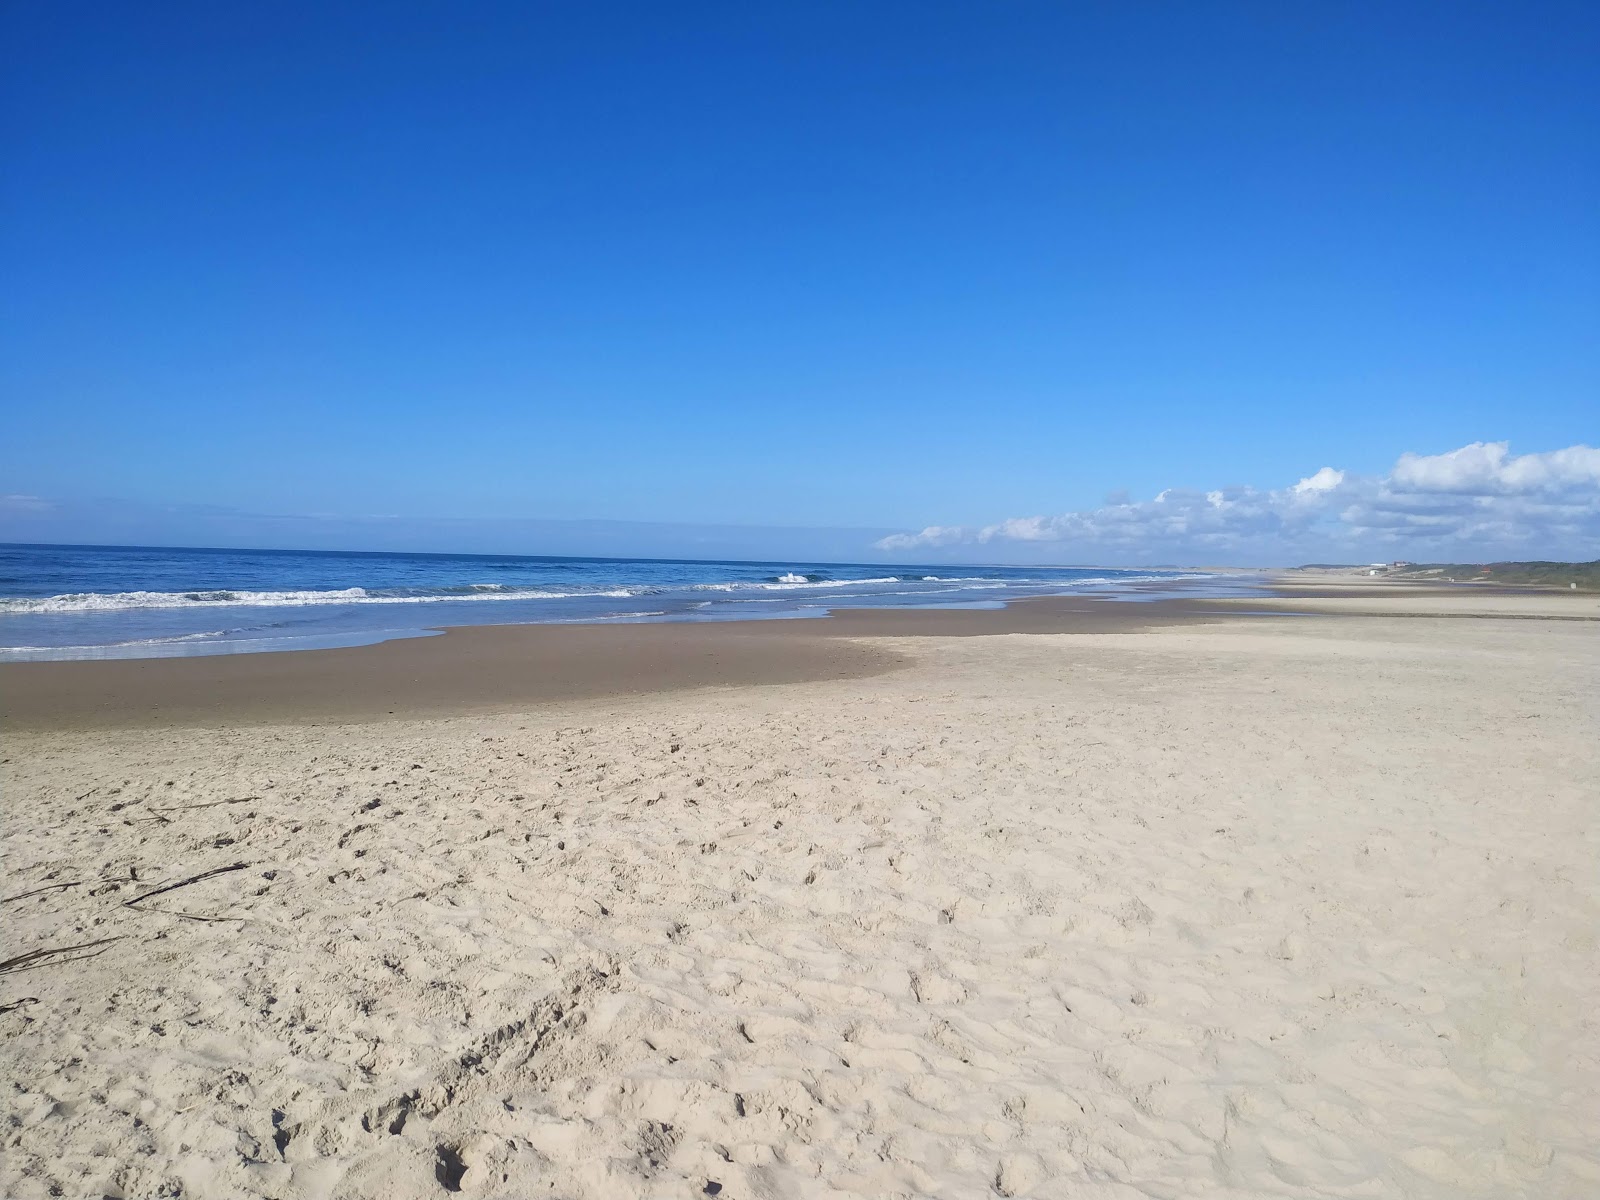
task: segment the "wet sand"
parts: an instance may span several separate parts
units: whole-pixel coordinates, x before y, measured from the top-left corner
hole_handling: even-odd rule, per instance
[[[1173,584],[1161,585],[1162,598],[1134,601],[1081,596],[1024,599],[996,609],[841,609],[829,617],[798,620],[443,627],[438,634],[349,648],[177,658],[0,664],[0,727],[16,730],[146,728],[366,721],[515,711],[529,706],[696,689],[868,677],[897,669],[908,661],[893,639],[1070,634],[1117,634],[1270,614],[1300,615],[1600,620],[1600,596],[1543,589],[1289,575],[1277,576],[1258,596],[1170,598]]]
[[[531,705],[692,689],[865,677],[893,670],[906,660],[889,646],[866,644],[859,639],[1074,633],[1119,633],[1218,619],[1201,600],[1111,603],[1086,597],[1032,599],[994,610],[845,610],[825,619],[649,624],[472,626],[447,629],[441,634],[352,648],[160,659],[0,664],[0,726],[12,729],[82,729],[359,721],[515,710]]]

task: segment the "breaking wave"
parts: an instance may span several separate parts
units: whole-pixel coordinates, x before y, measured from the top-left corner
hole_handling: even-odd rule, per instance
[[[179,592],[135,591],[108,593],[70,593],[51,596],[0,598],[0,614],[52,614],[110,612],[130,610],[235,607],[300,607],[326,605],[362,605],[609,598],[622,599],[655,594],[671,588],[641,585],[598,589],[549,590],[496,583],[475,583],[456,587],[375,589],[358,587],[324,590],[195,590]],[[818,589],[869,588],[903,582],[900,577],[834,579],[791,573],[763,581],[712,582],[686,585],[682,591],[738,593]],[[957,582],[961,580],[922,577],[921,582]]]
[[[235,606],[244,607],[300,607],[318,605],[371,604],[405,604],[472,601],[566,599],[589,597],[626,598],[659,590],[652,588],[624,588],[584,591],[552,591],[493,584],[476,584],[457,589],[367,589],[358,587],[332,590],[264,591],[230,590],[167,592],[76,593],[37,598],[0,598],[0,614],[76,613],[152,609]]]

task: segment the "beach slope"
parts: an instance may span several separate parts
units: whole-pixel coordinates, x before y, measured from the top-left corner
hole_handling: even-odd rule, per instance
[[[1468,595],[1450,613],[1245,616],[1119,632],[847,638],[847,666],[627,696],[591,694],[491,711],[312,724],[271,721],[13,729],[3,752],[6,954],[0,1009],[7,1067],[4,1195],[296,1197],[568,1196],[1583,1197],[1600,1188],[1600,1036],[1595,1022],[1600,641],[1594,621],[1471,612]]]

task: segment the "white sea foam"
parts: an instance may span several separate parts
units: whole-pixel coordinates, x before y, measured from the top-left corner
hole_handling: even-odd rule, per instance
[[[199,590],[183,592],[136,591],[115,593],[73,593],[44,597],[0,598],[0,615],[88,613],[148,609],[239,607],[299,607],[325,605],[396,605],[459,602],[607,598],[624,599],[660,593],[661,586],[639,586],[594,590],[553,591],[490,583],[466,584],[468,590],[442,594],[397,594],[371,591],[358,587],[330,590],[253,591],[249,590]],[[898,577],[845,580],[811,581],[787,575],[778,581],[721,582],[690,585],[683,590],[699,592],[755,592],[800,589],[836,589],[901,583]]]
[[[588,597],[627,598],[659,590],[654,588],[621,588],[606,590],[565,592],[508,588],[503,585],[474,585],[471,592],[447,594],[376,594],[359,587],[333,590],[265,591],[229,590],[173,593],[144,591],[113,593],[73,593],[40,598],[0,598],[0,614],[76,613],[199,607],[293,607],[353,604],[405,604],[513,600],[571,599]]]
[[[841,588],[887,584],[902,582],[898,577],[871,578],[867,579],[810,581],[802,578],[796,582],[786,575],[777,581],[754,582],[750,581],[699,584],[689,586],[688,591],[720,591],[724,592],[789,590],[800,588],[816,589],[827,588]]]
[[[71,651],[102,651],[147,646],[155,646],[216,639],[227,635],[228,630],[214,630],[162,637],[143,638],[81,646],[0,646],[0,655],[21,654],[60,654]]]
[[[881,600],[893,597],[924,597],[984,590],[1003,590],[1009,588],[1007,584],[995,582],[987,582],[969,586],[906,590],[877,591],[866,593],[862,597],[843,596],[813,604],[804,604],[792,597],[751,597],[739,599],[736,603],[753,605],[758,604],[791,605],[798,607],[833,607],[846,606],[854,599],[866,599]]]
[[[1100,585],[1122,585],[1174,578],[1154,575],[1117,578],[1096,577],[1059,581],[983,576],[923,576],[908,580],[893,576],[861,579],[813,580],[789,571],[775,580],[718,582],[683,585],[639,585],[590,590],[550,590],[497,583],[472,583],[452,591],[422,592],[370,590],[360,587],[326,590],[197,590],[181,592],[134,591],[113,593],[72,593],[43,597],[0,598],[0,615],[96,613],[128,610],[239,607],[296,607],[350,605],[407,605],[464,602],[537,600],[626,599],[676,590],[688,592],[738,594],[816,590],[872,589],[905,582],[956,585],[965,590],[992,590],[1019,586],[1049,590],[1074,590]],[[928,595],[948,589],[928,589]]]

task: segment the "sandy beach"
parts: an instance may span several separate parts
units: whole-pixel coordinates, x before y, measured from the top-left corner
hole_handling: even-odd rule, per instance
[[[204,659],[1,666],[6,930],[0,1016],[8,1080],[0,1193],[8,1197],[726,1197],[1584,1197],[1600,1193],[1600,869],[1600,596],[1288,580],[1270,600],[1120,604],[1033,601],[996,612],[859,613],[824,622],[474,630],[359,649]]]

